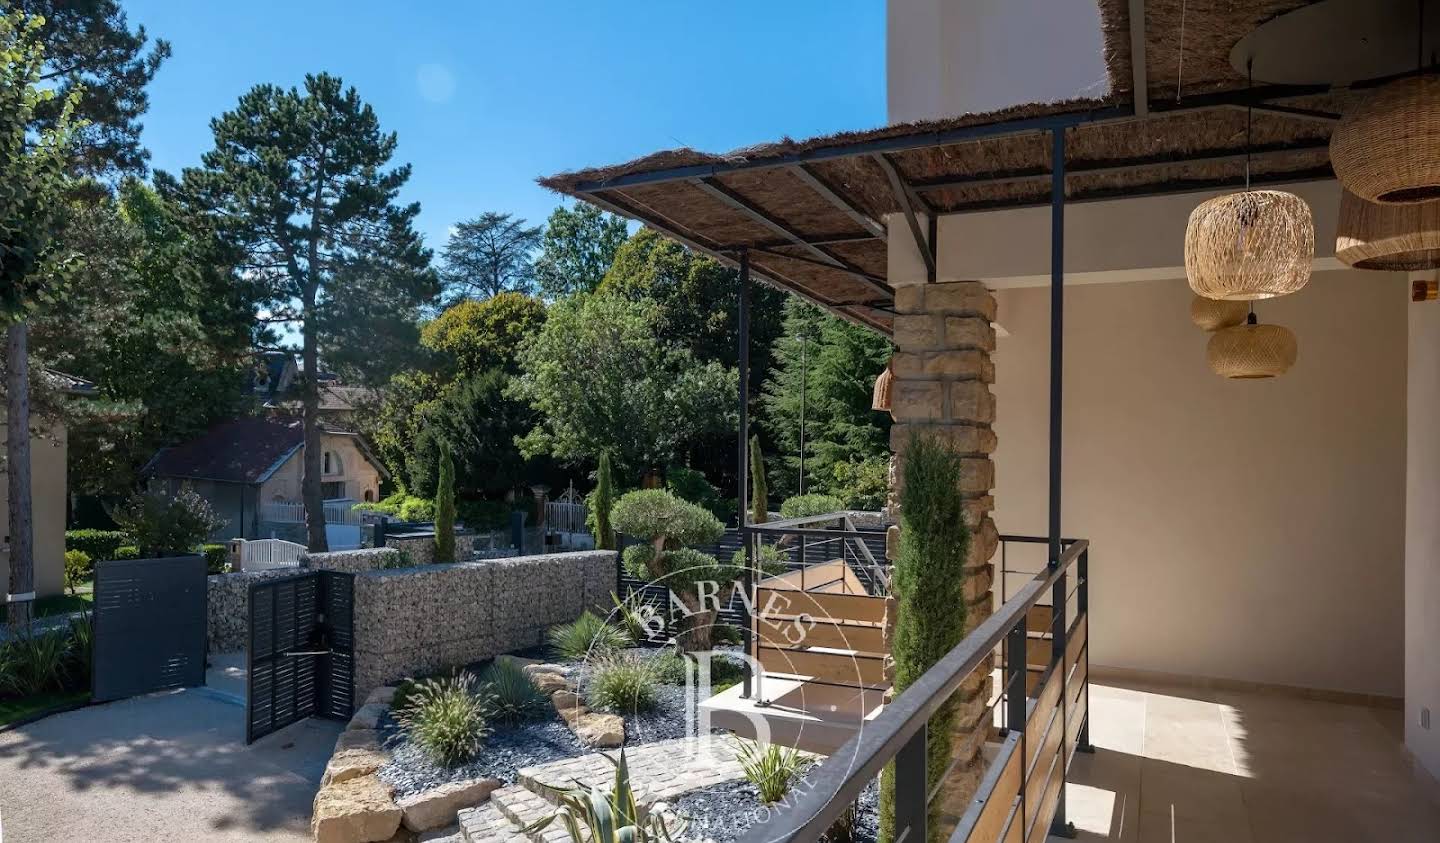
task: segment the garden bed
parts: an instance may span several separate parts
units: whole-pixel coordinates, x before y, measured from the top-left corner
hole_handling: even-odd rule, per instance
[[[740,839],[753,826],[767,822],[784,803],[767,807],[760,802],[756,787],[747,780],[726,782],[692,791],[673,801],[670,806],[672,811],[687,821],[684,836],[688,840],[704,840],[716,843],[731,843]],[[862,792],[858,801],[852,840],[858,843],[874,843],[878,838],[878,787],[873,783]],[[788,801],[792,801],[806,786],[803,776],[795,782]]]

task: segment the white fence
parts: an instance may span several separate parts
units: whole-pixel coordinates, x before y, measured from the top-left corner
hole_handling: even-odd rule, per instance
[[[278,539],[243,541],[240,551],[241,571],[248,572],[299,567],[301,558],[306,551],[306,547],[300,544]]]
[[[569,502],[561,500],[545,503],[545,529],[550,532],[573,533],[582,533],[587,532],[586,522],[587,512],[584,502]]]
[[[279,501],[261,504],[261,520],[282,523],[305,524],[305,510],[303,502],[291,501]],[[347,501],[325,502],[323,509],[326,524],[361,526],[361,514],[352,510],[353,502]]]

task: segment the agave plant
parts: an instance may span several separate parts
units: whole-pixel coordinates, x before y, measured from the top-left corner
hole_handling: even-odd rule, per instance
[[[676,820],[673,830],[666,822],[660,804],[646,808],[638,804],[631,786],[627,761],[622,748],[618,760],[608,755],[603,756],[615,767],[614,783],[608,791],[597,786],[587,786],[578,782],[560,795],[560,805],[554,813],[526,827],[522,832],[528,835],[541,831],[557,820],[563,823],[573,843],[649,843],[654,840],[670,843],[684,833],[685,823]]]

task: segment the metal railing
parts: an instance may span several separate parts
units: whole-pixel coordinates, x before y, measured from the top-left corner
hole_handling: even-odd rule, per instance
[[[274,501],[261,504],[261,520],[280,523],[306,523],[304,503],[296,501]],[[324,517],[327,524],[339,524],[357,526],[362,523],[362,514],[353,510],[353,502],[326,502],[323,506]]]
[[[878,562],[866,539],[871,538],[883,544],[883,532],[859,530],[850,516],[845,511],[746,525],[751,541],[764,542],[766,537],[795,542],[798,546],[798,559],[789,566],[801,572],[801,588],[805,588],[804,573],[811,565],[841,559],[853,568],[873,595],[887,595],[889,587],[889,566]],[[814,524],[833,524],[837,526],[811,527]]]
[[[279,539],[245,540],[240,547],[241,571],[248,572],[271,570],[281,568],[295,568],[301,566],[301,557],[308,551],[304,545]]]
[[[1068,738],[1070,698],[1080,699],[1066,684],[1069,679],[1067,636],[1088,618],[1088,540],[1064,541],[1058,560],[1046,566],[942,658],[809,776],[809,787],[789,805],[749,829],[741,843],[816,842],[891,762],[895,766],[895,838],[927,841],[930,803],[943,791],[944,775],[932,790],[927,771],[928,721],[1004,643],[1007,657],[1001,696],[1013,728],[1003,737],[998,755],[982,779],[979,790],[949,840],[962,841],[1012,839],[1014,821],[1022,822],[1019,839],[1030,840],[1042,818],[1058,829],[1065,825],[1064,783],[1071,742]],[[1049,593],[1052,602],[1051,655],[1037,689],[1048,689],[1054,680],[1060,684],[1055,718],[1048,724],[1040,743],[1046,745],[1056,722],[1062,732],[1051,768],[1043,769],[1038,750],[1029,746],[1030,719],[1039,707],[1026,691],[1028,666],[1026,648],[1032,609]],[[1079,661],[1073,666],[1085,700],[1075,746],[1082,751],[1089,747],[1088,646],[1084,646],[1085,672],[1081,679]],[[1021,776],[1017,794],[1000,793],[1002,774],[1011,760],[1018,764]],[[1056,766],[1061,770],[1058,789],[1043,783],[1038,800],[1031,804],[1029,783],[1036,774],[1051,782]],[[998,804],[999,822],[980,831],[977,826],[994,799]],[[1067,580],[1073,572],[1077,582],[1075,618],[1069,620]],[[1011,540],[1046,542],[1041,538],[1007,537]]]

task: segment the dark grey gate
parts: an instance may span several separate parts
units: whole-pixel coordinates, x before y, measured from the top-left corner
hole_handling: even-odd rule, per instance
[[[311,715],[346,720],[354,710],[353,653],[353,574],[317,571],[253,583],[249,590],[249,630],[247,652],[247,744]]]
[[[151,559],[103,561],[96,563],[93,612],[92,698],[99,703],[161,690],[205,684],[207,621],[207,571],[204,559],[198,556]]]

